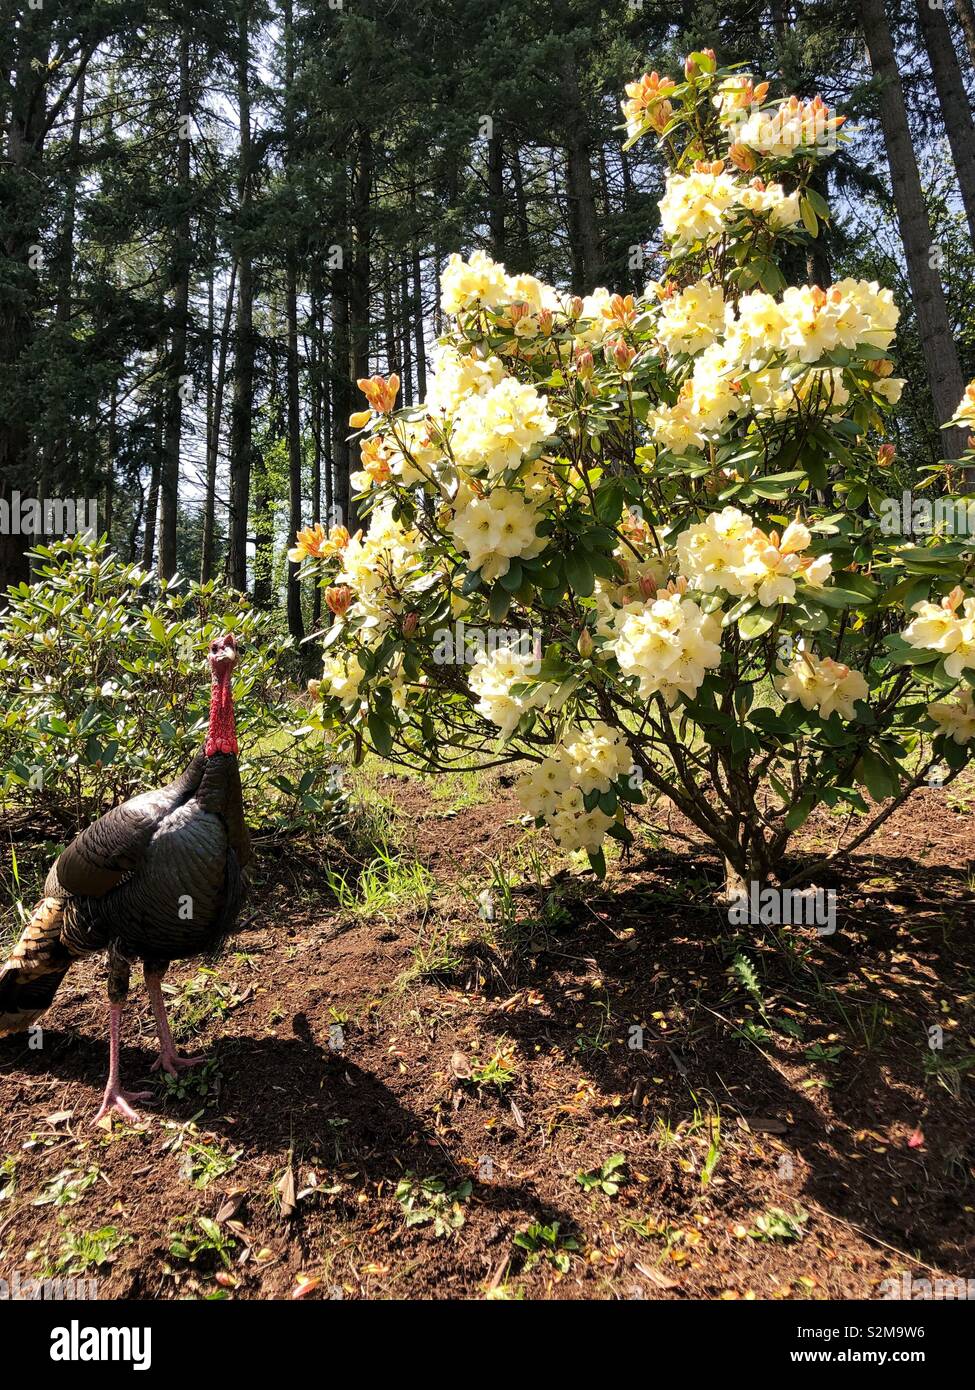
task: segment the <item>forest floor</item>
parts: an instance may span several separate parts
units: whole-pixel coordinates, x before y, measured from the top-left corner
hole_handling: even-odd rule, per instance
[[[107,1065],[104,962],[84,962],[68,975],[34,1051],[19,1037],[0,1042],[0,1278],[93,1277],[99,1298],[597,1298],[816,1299],[885,1297],[887,1279],[975,1278],[975,779],[918,791],[844,869],[819,882],[836,890],[836,930],[733,928],[714,905],[719,862],[676,814],[640,831],[630,855],[612,860],[606,882],[550,862],[537,834],[523,831],[514,797],[496,781],[460,778],[443,787],[374,772],[359,790],[380,850],[286,835],[263,837],[242,928],[218,961],[177,963],[167,977],[174,1028],[186,1051],[207,1051],[211,1062],[172,1085],[152,1074],[142,1127],[92,1128]],[[124,1035],[123,1074],[130,1089],[144,1088],[155,1049],[147,998],[135,977]],[[7,822],[22,874],[40,876],[51,848],[31,825]],[[844,822],[821,809],[805,824],[798,846],[807,855],[831,850]]]

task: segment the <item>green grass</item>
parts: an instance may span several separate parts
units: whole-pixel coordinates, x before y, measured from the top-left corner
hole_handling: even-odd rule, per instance
[[[373,857],[357,872],[341,873],[327,866],[325,870],[325,885],[335,897],[341,910],[357,916],[386,916],[408,910],[425,910],[429,905],[435,885],[434,877],[418,860],[383,844],[375,847]]]

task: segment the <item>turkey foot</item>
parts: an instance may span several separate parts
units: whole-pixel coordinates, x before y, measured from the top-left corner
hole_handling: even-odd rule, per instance
[[[152,1064],[151,1070],[154,1072],[161,1069],[171,1076],[176,1076],[180,1070],[201,1064],[207,1060],[205,1054],[185,1058],[181,1057],[171,1048],[161,1047],[160,1054],[156,1061]]]
[[[141,1118],[129,1102],[150,1099],[152,1092],[127,1093],[122,1089],[120,1078],[120,1033],[122,1006],[121,1002],[111,1002],[110,1007],[109,1032],[110,1056],[109,1075],[101,1106],[92,1124],[98,1125],[114,1111],[131,1123],[140,1123]]]
[[[132,1123],[141,1123],[141,1117],[129,1102],[151,1099],[153,1094],[147,1091],[133,1092],[125,1092],[117,1085],[113,1086],[109,1084],[106,1088],[100,1108],[92,1124],[97,1125],[113,1111]]]
[[[152,1066],[151,1071],[162,1070],[171,1076],[177,1076],[180,1070],[203,1063],[206,1059],[204,1055],[182,1058],[177,1055],[168,1021],[161,984],[162,974],[151,973],[147,972],[145,976],[146,985],[150,998],[160,1045],[160,1055]]]

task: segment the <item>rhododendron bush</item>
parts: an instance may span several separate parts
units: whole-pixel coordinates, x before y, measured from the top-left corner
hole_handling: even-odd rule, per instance
[[[842,123],[818,101],[764,104],[768,91],[705,53],[690,56],[682,82],[650,75],[629,86],[623,107],[630,139],[655,138],[668,167],[658,276],[639,298],[599,289],[580,299],[495,264],[485,253],[451,257],[442,277],[442,306],[451,326],[438,345],[427,401],[397,409],[397,378],[360,381],[368,407],[351,419],[361,447],[361,469],[353,478],[365,524],[354,536],[342,527],[302,531],[293,554],[324,586],[331,615],[316,713],[337,739],[434,772],[486,762],[520,762],[517,791],[524,809],[566,851],[584,850],[602,873],[606,836],[627,841],[630,808],[666,796],[719,848],[733,875],[762,880],[780,872],[789,838],[819,802],[864,812],[860,836],[880,813],[867,802],[905,794],[937,768],[948,781],[975,747],[975,583],[964,541],[936,536],[922,544],[884,534],[878,522],[892,450],[883,434],[902,387],[889,356],[899,313],[888,288],[848,278],[822,288],[784,278],[830,214],[814,175]],[[972,388],[958,420],[972,417]]]

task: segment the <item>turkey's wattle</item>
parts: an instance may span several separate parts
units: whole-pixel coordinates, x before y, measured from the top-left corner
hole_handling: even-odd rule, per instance
[[[235,923],[242,893],[241,869],[249,858],[249,837],[244,820],[231,683],[239,651],[232,633],[212,641],[207,655],[212,677],[210,720],[205,746],[178,780],[163,789],[134,797],[95,821],[63,851],[48,874],[44,894],[11,956],[0,970],[0,1036],[28,1028],[48,1007],[73,960],[103,949],[108,953],[110,1075],[96,1123],[114,1110],[131,1120],[139,1119],[130,1102],[150,1093],[126,1094],[120,1083],[121,1022],[132,962],[142,960],[160,1044],[160,1056],[154,1064],[170,1073],[203,1059],[177,1057],[167,1019],[161,982],[170,961],[212,950]]]
[[[211,664],[213,673],[208,734],[204,751],[208,757],[216,753],[223,753],[237,755],[239,751],[236,733],[231,681],[236,655],[236,649],[225,654],[221,652],[212,657]]]

